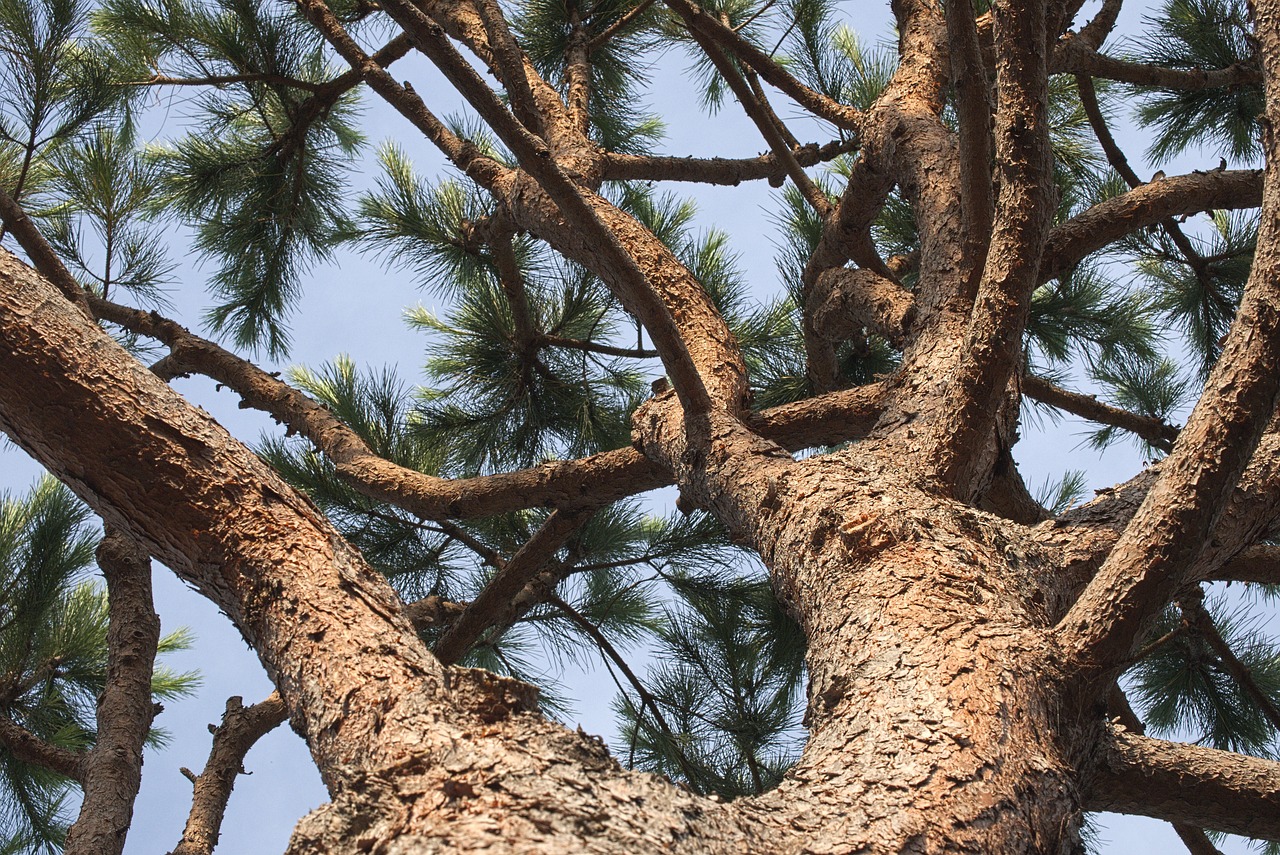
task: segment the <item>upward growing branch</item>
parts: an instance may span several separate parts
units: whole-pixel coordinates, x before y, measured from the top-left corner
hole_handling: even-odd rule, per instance
[[[1085,672],[1107,672],[1121,664],[1147,623],[1188,580],[1189,573],[1273,414],[1280,385],[1280,294],[1280,152],[1272,129],[1280,119],[1280,10],[1271,0],[1257,4],[1257,29],[1266,76],[1266,129],[1264,142],[1267,158],[1257,252],[1242,301],[1219,359],[1199,401],[1155,484],[1101,569],[1059,626],[1063,644]]]

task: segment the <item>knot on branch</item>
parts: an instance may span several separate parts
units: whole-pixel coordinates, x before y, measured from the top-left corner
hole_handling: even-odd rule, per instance
[[[878,334],[899,348],[903,344],[915,313],[914,299],[911,294],[895,282],[867,269],[836,268],[823,272],[810,290],[806,303],[806,311],[811,316],[813,332],[826,341],[837,342],[850,339],[861,327]]]

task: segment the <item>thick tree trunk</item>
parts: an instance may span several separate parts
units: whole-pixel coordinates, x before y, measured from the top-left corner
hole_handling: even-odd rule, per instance
[[[10,256],[1,260],[0,335],[7,361],[0,378],[0,421],[6,431],[68,483],[112,524],[120,526],[227,612],[262,656],[336,801],[301,824],[292,851],[451,851],[488,845],[492,851],[853,851],[1067,851],[1074,847],[1078,805],[1053,725],[1062,708],[1043,679],[1043,612],[1028,604],[1036,564],[1006,575],[1020,546],[1003,522],[891,484],[887,476],[840,456],[754,468],[752,484],[779,476],[770,510],[755,529],[784,599],[792,604],[812,638],[810,714],[814,735],[803,761],[781,789],[762,798],[725,805],[696,797],[650,776],[624,772],[594,740],[548,723],[537,714],[525,687],[471,672],[442,669],[417,640],[395,596],[312,508],[252,455],[115,345],[56,290]]]

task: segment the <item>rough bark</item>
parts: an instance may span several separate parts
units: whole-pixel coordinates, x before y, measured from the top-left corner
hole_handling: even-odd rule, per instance
[[[96,743],[84,758],[82,783],[84,797],[78,819],[69,830],[64,851],[70,855],[117,855],[123,850],[141,780],[143,747],[155,714],[151,693],[151,680],[160,632],[160,621],[152,604],[150,559],[143,550],[121,533],[108,530],[97,551],[97,561],[107,581],[109,612],[107,682],[98,700]]]

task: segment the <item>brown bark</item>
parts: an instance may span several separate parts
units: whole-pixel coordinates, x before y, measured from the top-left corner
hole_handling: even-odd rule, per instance
[[[192,805],[180,842],[169,855],[211,855],[218,842],[225,813],[237,776],[244,772],[243,765],[245,756],[257,741],[285,721],[287,709],[277,692],[262,701],[249,707],[244,707],[241,697],[228,698],[221,726],[209,726],[213,737],[213,746],[203,771],[198,776],[185,769],[181,771],[193,781]]]
[[[117,855],[122,852],[141,781],[143,747],[155,714],[150,685],[161,626],[152,604],[150,557],[126,536],[109,529],[97,549],[97,561],[107,581],[109,611],[107,683],[98,700],[96,742],[84,758],[82,783],[84,795],[79,816],[68,832],[64,851],[70,855]]]
[[[1091,791],[1089,809],[1135,813],[1176,822],[1183,822],[1250,837],[1280,839],[1280,763],[1198,746],[1167,742],[1114,729],[1102,755],[1102,763]]]
[[[688,0],[668,3],[731,82],[774,149],[768,160],[687,164],[606,156],[587,136],[589,44],[573,44],[567,104],[535,71],[495,2],[385,0],[382,6],[515,154],[517,166],[501,165],[449,131],[415,92],[364,51],[321,0],[300,0],[304,13],[356,73],[496,201],[499,221],[532,235],[600,277],[649,333],[674,387],[638,410],[632,448],[512,473],[449,482],[381,462],[351,431],[294,389],[163,319],[95,302],[99,314],[168,343],[170,368],[205,372],[309,438],[361,492],[429,517],[481,515],[543,504],[558,508],[541,531],[509,560],[484,555],[497,571],[491,585],[469,606],[429,599],[407,608],[317,511],[237,442],[115,346],[65,295],[6,255],[0,257],[0,425],[100,513],[223,609],[260,656],[334,800],[300,823],[289,851],[806,852],[1077,852],[1081,809],[1100,806],[1248,833],[1275,834],[1275,764],[1147,740],[1108,728],[1097,701],[1149,617],[1190,582],[1247,564],[1245,549],[1280,523],[1280,434],[1263,435],[1277,395],[1280,323],[1274,292],[1277,191],[1268,166],[1260,258],[1220,367],[1168,461],[1088,506],[1044,523],[1009,461],[1021,390],[1170,441],[1170,429],[1031,380],[1019,390],[1020,348],[1032,289],[1122,235],[1184,212],[1257,203],[1258,173],[1191,175],[1143,186],[1050,230],[1053,200],[1046,108],[1051,43],[1081,4],[997,2],[984,18],[928,0],[895,2],[903,60],[886,92],[865,115],[801,85],[784,67]],[[441,664],[551,590],[565,569],[549,559],[595,504],[674,481],[685,503],[707,507],[766,563],[774,589],[808,638],[807,747],[778,790],[726,805],[618,767],[595,741],[544,720],[528,685]],[[805,273],[808,376],[821,391],[838,385],[831,344],[861,324],[903,344],[903,366],[885,381],[757,414],[750,412],[744,356],[704,288],[663,243],[601,195],[604,176],[663,174],[713,181],[786,174],[807,191],[804,156],[772,111],[757,76],[814,114],[859,132],[857,163],[835,210],[809,199],[827,221]],[[911,296],[876,252],[869,228],[894,187],[912,207],[921,235]],[[245,745],[227,723],[205,794],[193,806],[193,852],[211,847]],[[1117,71],[1094,52],[1117,7],[1107,2],[1094,29],[1053,49],[1078,72]],[[0,741],[79,771],[79,760],[51,753],[0,720]],[[519,312],[522,347],[577,346],[539,336],[529,312]],[[997,99],[992,145],[978,95],[994,71]],[[1264,55],[1275,64],[1274,9],[1259,4]],[[953,81],[967,97],[956,134],[943,116]],[[852,448],[796,461],[789,451],[854,439]],[[446,627],[436,659],[415,633],[425,623]],[[522,287],[507,256],[504,283],[518,311]],[[504,102],[457,45],[497,76]],[[996,195],[986,196],[987,159],[995,162]],[[1194,72],[1159,77],[1198,86]],[[1019,522],[973,509],[981,501]]]
[[[1275,247],[1280,235],[1280,175],[1273,160],[1266,169],[1258,249],[1242,301],[1219,360],[1198,403],[1155,484],[1093,582],[1062,622],[1064,643],[1087,669],[1109,669],[1125,658],[1143,627],[1188,579],[1190,572],[1270,420],[1280,391],[1280,377],[1273,369],[1280,361],[1280,251]],[[1280,74],[1280,24],[1269,10],[1259,10],[1258,31],[1269,80]],[[1280,87],[1268,85],[1267,114],[1272,122],[1280,118]]]

